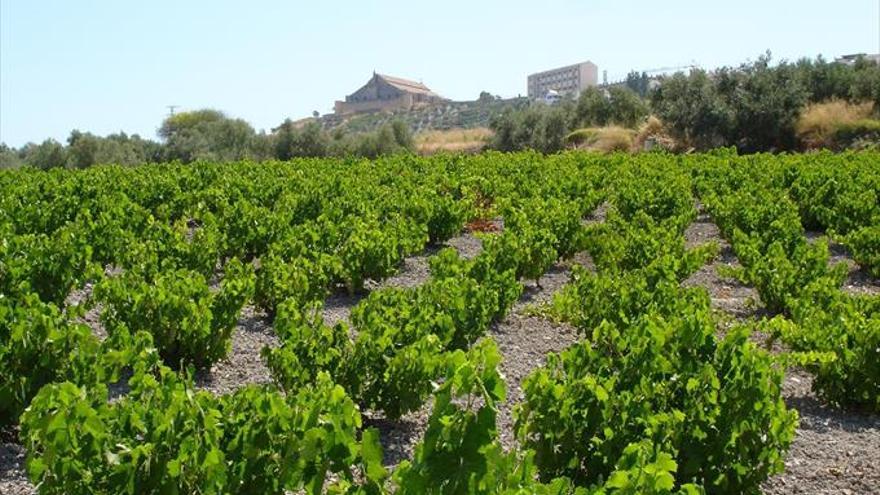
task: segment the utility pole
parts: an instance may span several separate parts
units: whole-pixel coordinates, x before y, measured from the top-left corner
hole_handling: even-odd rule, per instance
[[[174,113],[175,109],[181,107],[178,105],[169,105],[165,106],[169,109],[169,117],[174,116],[175,112]]]

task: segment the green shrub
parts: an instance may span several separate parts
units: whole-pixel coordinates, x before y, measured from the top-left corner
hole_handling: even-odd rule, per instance
[[[225,267],[225,274],[219,290],[215,292],[210,290],[204,278],[198,273],[185,270],[177,270],[160,273],[150,282],[132,271],[107,279],[96,287],[95,297],[106,305],[102,317],[110,334],[124,328],[134,332],[142,330],[151,333],[158,349],[164,360],[174,367],[191,364],[197,367],[208,367],[228,353],[231,335],[242,307],[253,295],[254,277],[252,268],[233,258]]]
[[[536,449],[535,461],[544,480],[566,475],[581,487],[621,478],[615,471],[637,443],[648,446],[662,460],[662,452],[670,454],[664,464],[669,474],[662,482],[666,489],[692,482],[705,486],[709,492],[740,493],[755,491],[766,476],[782,470],[784,454],[794,436],[797,414],[787,411],[780,394],[782,372],[773,365],[771,356],[750,343],[744,330],[730,332],[724,340],[716,343],[712,321],[706,308],[668,318],[648,314],[624,328],[605,322],[591,332],[591,338],[559,354],[551,354],[546,365],[532,373],[523,384],[525,399],[516,414],[516,434],[525,447]]]
[[[675,218],[669,221],[657,222],[641,211],[629,223],[612,213],[604,223],[591,226],[587,232],[585,246],[600,272],[617,272],[642,268],[667,257],[674,266],[675,276],[682,281],[718,254],[719,248],[717,243],[707,243],[692,249],[686,249],[684,240],[675,224],[679,222]]]
[[[748,238],[736,234],[734,244],[744,266],[738,273],[739,277],[756,288],[763,304],[772,313],[789,313],[793,301],[799,297],[804,288],[814,281],[826,278],[839,287],[846,275],[846,265],[841,263],[829,268],[829,255],[827,242],[822,240],[812,244],[804,242],[787,255],[781,243],[773,242],[768,248],[766,254],[761,255],[753,237]]]
[[[427,228],[405,220],[398,220],[385,225],[378,224],[377,220],[353,218],[346,238],[336,254],[341,262],[342,277],[349,291],[353,293],[362,289],[366,279],[382,279],[392,274],[406,254],[422,248],[427,241]]]
[[[12,296],[34,292],[45,302],[50,302],[59,307],[63,306],[72,289],[83,282],[99,275],[99,271],[92,261],[92,249],[87,239],[74,224],[69,224],[50,234],[40,234],[14,235],[0,243],[0,293]]]
[[[220,398],[204,391],[194,391],[191,381],[166,368],[145,362],[137,368],[131,381],[132,392],[116,401],[108,403],[106,389],[90,390],[65,382],[44,387],[23,416],[21,437],[28,450],[28,470],[30,478],[46,494],[141,493],[280,493],[299,490],[318,495],[332,477],[343,486],[359,485],[374,494],[382,485],[385,476],[376,430],[364,430],[361,442],[356,439],[362,420],[354,403],[324,374],[319,374],[314,384],[286,397],[271,389],[249,386]],[[361,473],[357,481],[353,475],[352,466]]]
[[[709,303],[708,296],[703,290],[696,288],[682,288],[676,274],[676,261],[671,257],[665,257],[646,268],[630,271],[593,274],[582,267],[574,267],[570,282],[554,295],[547,309],[549,315],[555,319],[569,322],[586,335],[605,321],[622,327],[630,324],[646,313],[665,315],[680,314],[692,307],[706,307]]]
[[[343,361],[351,356],[351,345],[346,324],[339,323],[331,327],[325,325],[319,309],[321,303],[313,303],[302,309],[302,303],[295,299],[288,299],[279,305],[277,315],[272,326],[282,342],[280,347],[263,349],[262,354],[275,381],[282,389],[291,393],[313,382],[320,372],[326,372],[332,377],[339,377]]]
[[[874,277],[880,278],[880,226],[870,226],[852,232],[844,237],[843,241],[857,263],[869,272]]]
[[[301,304],[323,299],[329,293],[336,268],[336,260],[328,255],[319,256],[317,260],[313,260],[303,257],[296,257],[289,261],[284,260],[273,252],[264,257],[260,258],[260,266],[256,273],[254,300],[255,305],[264,310],[270,315],[274,315],[277,307],[286,300],[292,299]]]
[[[792,303],[792,322],[775,321],[771,331],[794,350],[805,352],[822,352],[834,355],[835,359],[818,361],[807,366],[816,376],[812,385],[818,395],[833,404],[853,406],[876,412],[880,411],[880,313],[875,309],[880,307],[880,298],[875,296],[864,301],[844,293],[835,284],[821,279],[805,288],[800,298]],[[875,311],[867,311],[866,306],[871,307],[872,298]]]
[[[41,302],[36,295],[30,294],[15,302],[5,297],[0,297],[0,427],[17,423],[19,416],[41,387],[52,382],[72,378],[78,364],[75,356],[90,357],[99,353],[100,344],[87,326],[69,322],[54,305]]]

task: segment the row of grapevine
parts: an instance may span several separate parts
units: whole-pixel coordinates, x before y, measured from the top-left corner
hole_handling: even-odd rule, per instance
[[[717,253],[718,246],[712,243],[686,250],[682,232],[697,215],[688,170],[658,159],[649,170],[636,163],[622,171],[612,189],[608,221],[591,228],[587,246],[598,271],[576,270],[572,280],[545,309],[553,317],[573,323],[584,339],[563,352],[550,356],[546,365],[532,373],[523,384],[525,399],[516,414],[516,434],[523,446],[533,449],[540,478],[547,480],[563,476],[591,489],[625,493],[667,493],[678,491],[721,493],[747,493],[756,491],[765,477],[782,469],[784,455],[793,437],[798,415],[787,409],[781,397],[782,371],[771,356],[748,341],[749,327],[736,327],[719,339],[706,290],[682,287],[681,282]]]
[[[325,375],[318,376],[314,384],[286,397],[273,388],[248,386],[222,398],[193,390],[190,378],[180,376],[160,363],[154,351],[145,350],[135,358],[130,394],[116,401],[108,401],[106,386],[80,387],[68,381],[43,387],[21,418],[21,436],[29,452],[29,474],[39,485],[41,493],[64,494],[123,493],[280,493],[287,487],[307,487],[311,493],[320,493],[329,474],[334,474],[340,484],[355,480],[354,467],[364,474],[363,487],[380,482],[385,475],[375,430],[360,431],[361,417],[355,404]],[[149,341],[148,333],[138,336]]]
[[[840,289],[847,272],[845,264],[830,265],[828,240],[823,237],[812,243],[807,239],[805,227],[825,230],[834,238],[842,241],[865,270],[877,275],[876,259],[880,250],[880,237],[875,236],[880,220],[880,163],[874,155],[849,154],[840,156],[826,154],[777,162],[767,160],[730,167],[723,163],[702,171],[701,187],[706,205],[743,264],[738,276],[744,281],[755,286],[767,310],[789,317],[776,319],[768,325],[768,331],[796,351],[813,354],[808,366],[816,375],[813,385],[819,395],[832,403],[880,412],[880,297],[849,295]]]

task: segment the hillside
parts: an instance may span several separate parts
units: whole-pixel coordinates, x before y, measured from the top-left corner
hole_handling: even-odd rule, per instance
[[[488,126],[492,117],[503,112],[528,106],[528,99],[524,97],[508,99],[487,99],[471,101],[447,102],[441,106],[433,106],[411,111],[380,112],[343,116],[328,114],[318,118],[323,129],[328,130],[342,129],[352,132],[361,132],[372,131],[384,124],[398,119],[406,123],[414,133],[432,130],[444,130],[460,128],[469,129]]]

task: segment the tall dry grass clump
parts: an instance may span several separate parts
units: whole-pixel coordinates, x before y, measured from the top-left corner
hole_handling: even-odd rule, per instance
[[[618,126],[607,126],[605,127],[594,127],[578,129],[568,134],[565,138],[565,142],[568,146],[580,149],[585,149],[603,152],[626,151],[631,151],[633,147],[633,143],[635,135],[635,131]]]
[[[832,148],[839,146],[838,139],[841,130],[846,130],[864,126],[870,127],[871,117],[874,110],[872,102],[852,103],[842,100],[831,100],[824,102],[811,104],[804,109],[795,125],[796,134],[803,144],[809,149],[821,148],[825,147]]]
[[[431,154],[441,152],[460,152],[469,153],[481,151],[491,139],[494,134],[489,128],[475,128],[469,129],[436,130],[421,132],[414,137],[416,149],[421,154]]]
[[[595,141],[588,146],[591,149],[603,152],[626,151],[631,151],[633,146],[633,142],[635,135],[635,131],[618,126],[601,127],[595,138]]]
[[[639,128],[634,139],[634,149],[637,151],[648,151],[652,149],[677,150],[679,147],[675,139],[670,136],[661,120],[652,114],[646,120]]]

